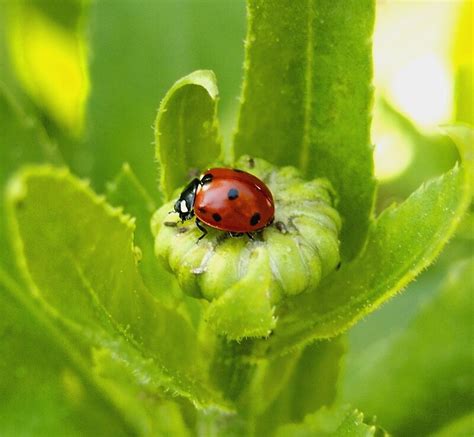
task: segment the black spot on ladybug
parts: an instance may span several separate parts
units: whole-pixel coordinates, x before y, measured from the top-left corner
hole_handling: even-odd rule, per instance
[[[253,226],[257,225],[260,221],[261,217],[260,213],[257,212],[253,214],[250,220],[250,224]]]
[[[204,207],[200,207],[198,208],[201,213],[206,214],[207,212],[206,208]]]
[[[215,221],[218,222],[222,220],[222,218],[218,213],[214,213],[213,216],[212,216]]]
[[[241,173],[244,173],[244,171],[236,168],[233,168],[233,171]]]
[[[213,178],[213,175],[209,173],[206,173],[201,179],[201,184],[206,184],[212,182]]]
[[[239,195],[239,191],[235,188],[231,188],[228,192],[228,199],[231,200],[235,200]]]

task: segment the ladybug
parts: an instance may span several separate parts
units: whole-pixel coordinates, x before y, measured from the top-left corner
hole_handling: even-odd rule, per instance
[[[239,169],[219,168],[211,168],[200,179],[195,178],[187,185],[174,205],[174,210],[183,222],[196,216],[196,224],[203,234],[198,238],[198,242],[208,233],[203,223],[212,228],[228,232],[233,236],[240,236],[245,233],[253,240],[251,232],[260,231],[274,221],[274,200],[271,192],[264,182],[255,176]]]

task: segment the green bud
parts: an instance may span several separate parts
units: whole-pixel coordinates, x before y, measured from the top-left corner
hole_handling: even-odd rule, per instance
[[[217,331],[231,339],[269,335],[276,322],[274,314],[276,306],[286,297],[314,290],[323,278],[335,269],[339,262],[339,234],[341,227],[341,219],[335,207],[335,194],[329,182],[325,179],[304,180],[297,169],[290,167],[277,168],[262,160],[243,157],[236,163],[236,167],[254,174],[266,183],[274,195],[275,207],[275,222],[257,235],[254,241],[245,236],[233,239],[225,232],[210,228],[206,237],[198,242],[201,233],[195,225],[194,219],[181,223],[176,213],[170,213],[175,202],[169,202],[156,211],[152,220],[152,231],[155,237],[155,253],[168,269],[175,274],[183,291],[191,296],[205,299],[210,302],[207,308],[206,319]]]

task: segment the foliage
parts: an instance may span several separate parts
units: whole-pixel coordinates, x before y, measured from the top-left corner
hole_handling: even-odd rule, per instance
[[[456,143],[461,159],[449,171],[424,183],[405,200],[374,217],[375,184],[370,133],[372,92],[371,37],[375,15],[375,1],[248,1],[248,25],[240,111],[233,142],[229,145],[219,122],[219,93],[213,72],[198,70],[175,82],[163,99],[154,125],[158,178],[154,170],[151,125],[162,88],[157,92],[153,75],[162,70],[167,82],[191,66],[178,63],[191,49],[176,48],[178,39],[172,39],[177,66],[161,64],[155,41],[177,33],[165,20],[166,14],[182,14],[181,6],[149,2],[142,8],[124,0],[113,13],[107,3],[76,1],[59,6],[45,0],[21,1],[1,10],[0,54],[6,52],[0,74],[0,313],[0,397],[0,428],[2,435],[367,435],[385,435],[385,428],[400,435],[462,435],[472,433],[473,396],[472,311],[472,213],[468,212],[472,197],[474,131],[466,125],[446,126],[442,144]],[[191,175],[216,163],[242,167],[251,162],[246,154],[254,157],[255,172],[269,180],[284,224],[299,215],[301,228],[280,235],[275,225],[266,229],[260,241],[224,240],[212,232],[207,244],[220,251],[213,264],[215,275],[190,272],[188,262],[197,270],[207,245],[195,245],[193,231],[179,240],[176,227],[161,226],[172,201]],[[391,320],[398,331],[381,339],[376,350],[365,341],[359,359],[354,359],[345,332],[407,286],[437,258],[448,241],[453,239],[447,258],[420,278],[435,277],[422,310],[410,301],[411,321]],[[64,68],[85,75],[69,93],[62,93],[55,76],[47,76],[54,62],[37,63],[34,32],[50,41],[42,48]],[[91,91],[86,119],[84,103],[90,87],[83,63],[88,46],[92,52]],[[180,254],[171,260],[172,274],[154,257],[165,249]],[[203,10],[185,2],[189,19],[202,17]],[[458,112],[469,122],[469,109],[461,98]],[[457,87],[463,87],[467,67],[464,57]],[[217,15],[225,18],[224,8],[215,5]],[[116,38],[119,27],[129,38]],[[33,16],[34,27],[23,24]],[[228,69],[232,59],[219,66]],[[342,263],[338,270],[340,241]],[[419,143],[425,136],[415,131]]]

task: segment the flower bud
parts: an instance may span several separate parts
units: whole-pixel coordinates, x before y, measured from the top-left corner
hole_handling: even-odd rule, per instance
[[[275,221],[255,235],[254,241],[247,236],[233,237],[228,233],[208,227],[208,233],[200,242],[201,231],[196,227],[194,218],[181,224],[177,214],[171,212],[174,202],[163,205],[154,215],[152,221],[152,231],[155,237],[155,253],[168,269],[175,274],[183,291],[192,296],[209,300],[206,319],[217,331],[231,339],[269,335],[276,322],[274,315],[275,308],[285,297],[313,291],[322,279],[337,267],[339,260],[339,234],[341,227],[341,219],[335,207],[335,194],[329,182],[325,179],[304,180],[297,169],[292,167],[277,168],[261,159],[242,157],[234,166],[253,174],[264,181],[273,193],[275,205]]]

